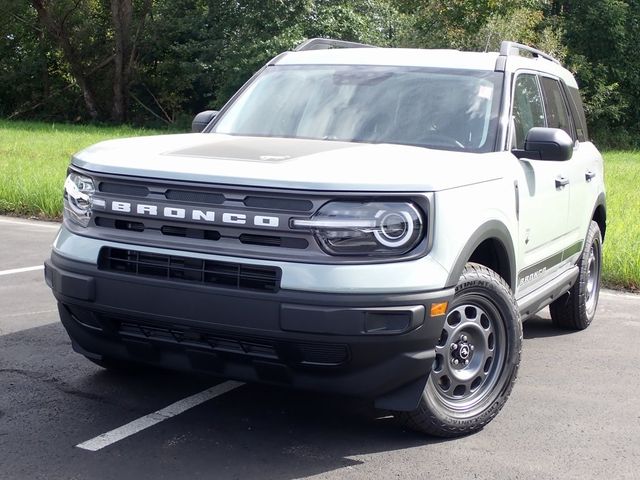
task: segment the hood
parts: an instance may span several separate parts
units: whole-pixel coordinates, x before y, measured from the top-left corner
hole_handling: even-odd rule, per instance
[[[219,134],[180,134],[118,139],[98,143],[76,154],[73,158],[72,165],[94,172],[163,179],[180,180],[230,185],[330,191],[350,191],[421,192],[443,190],[501,178],[505,158],[499,153],[483,154],[447,151],[391,144],[370,144],[300,139],[231,136]]]

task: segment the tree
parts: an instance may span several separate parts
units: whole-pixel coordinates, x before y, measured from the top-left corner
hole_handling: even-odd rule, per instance
[[[151,0],[141,0],[134,4],[133,0],[112,0],[107,4],[99,1],[87,2],[64,0],[32,0],[31,3],[37,14],[41,27],[58,47],[69,68],[70,73],[81,90],[88,115],[94,120],[107,117],[106,111],[110,110],[110,118],[117,123],[127,120],[130,82],[136,66],[137,52],[137,45],[152,4]],[[112,97],[97,94],[104,91],[104,81],[105,77],[112,86]],[[108,75],[100,77],[93,74],[108,67]]]
[[[140,4],[137,21],[134,21],[134,6],[132,0],[111,0],[111,11],[114,35],[114,57],[112,119],[117,122],[124,122],[127,118],[129,99],[129,92],[133,71],[136,63],[138,42],[143,30],[145,22],[151,10],[152,0],[145,0]]]
[[[490,19],[496,16],[504,15],[527,1],[509,0],[505,1],[493,0],[393,0],[399,10],[410,18],[412,22],[408,29],[404,31],[401,40],[403,44],[424,48],[466,48],[469,44],[470,38],[476,36],[482,28],[486,26]]]
[[[74,78],[82,92],[89,116],[95,120],[99,115],[99,109],[94,88],[91,84],[88,72],[80,51],[75,46],[68,20],[72,17],[80,2],[66,5],[64,9],[59,6],[53,7],[48,0],[32,0],[32,4],[37,13],[41,25],[52,39],[60,48]]]
[[[640,90],[640,82],[636,73],[640,67],[635,50],[640,38],[632,26],[638,22],[638,1],[630,2],[615,0],[603,0],[596,2],[567,1],[555,1],[553,7],[562,19],[566,33],[564,37],[569,53],[567,60],[570,67],[576,74],[584,95],[591,125],[597,131],[608,130],[612,127],[626,125],[632,128],[637,127],[639,121],[637,109],[629,110]]]
[[[331,37],[380,45],[475,50],[496,50],[503,38],[527,43],[560,57],[575,73],[585,98],[592,130],[597,135],[611,130],[640,131],[640,110],[634,107],[640,93],[640,60],[635,51],[640,41],[640,0],[602,0],[595,2],[571,0],[151,0],[4,0],[0,34],[0,116],[129,122],[141,124],[184,124],[199,109],[219,107],[267,60],[311,37]]]

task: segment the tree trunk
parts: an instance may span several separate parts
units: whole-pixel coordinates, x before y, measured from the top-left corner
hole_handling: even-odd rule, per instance
[[[111,11],[115,42],[114,57],[113,97],[112,110],[112,119],[117,122],[123,122],[127,120],[129,103],[129,91],[136,54],[137,41],[146,19],[151,10],[152,0],[144,0],[139,13],[140,16],[134,33],[133,16],[133,0],[111,0]]]
[[[128,92],[131,69],[128,61],[131,53],[132,44],[131,39],[131,27],[133,15],[133,9],[132,0],[111,0],[111,11],[114,30],[114,39],[115,43],[114,56],[113,97],[111,117],[114,121],[120,123],[126,120],[128,108]]]
[[[47,0],[32,0],[32,5],[37,12],[38,18],[43,27],[59,46],[62,50],[65,59],[70,67],[71,73],[82,92],[84,100],[89,116],[94,120],[98,119],[99,113],[96,97],[92,88],[84,71],[83,65],[77,52],[71,43],[68,32],[64,31],[63,26],[56,21],[49,10],[49,4]]]

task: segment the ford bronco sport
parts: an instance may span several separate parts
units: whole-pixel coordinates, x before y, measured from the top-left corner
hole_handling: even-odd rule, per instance
[[[560,327],[584,330],[594,318],[599,294],[602,244],[606,223],[602,157],[590,140],[576,80],[554,58],[527,46],[505,41],[496,53],[376,48],[326,39],[314,39],[269,61],[219,112],[205,111],[194,119],[196,133],[105,141],[74,154],[64,188],[64,219],[44,274],[58,302],[60,316],[76,351],[105,368],[144,364],[368,398],[413,428],[438,436],[455,436],[477,431],[495,417],[511,393],[520,360],[523,320],[549,305],[553,322]]]

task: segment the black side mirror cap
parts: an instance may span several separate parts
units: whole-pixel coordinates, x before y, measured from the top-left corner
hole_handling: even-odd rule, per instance
[[[215,119],[219,112],[214,110],[207,110],[197,114],[192,122],[192,133],[201,133],[211,121]]]
[[[539,127],[534,127],[528,133],[525,142],[525,146],[524,150],[512,150],[512,153],[518,158],[525,158],[537,160],[556,161],[566,161],[572,158],[574,143],[570,136],[563,130],[555,128]]]

